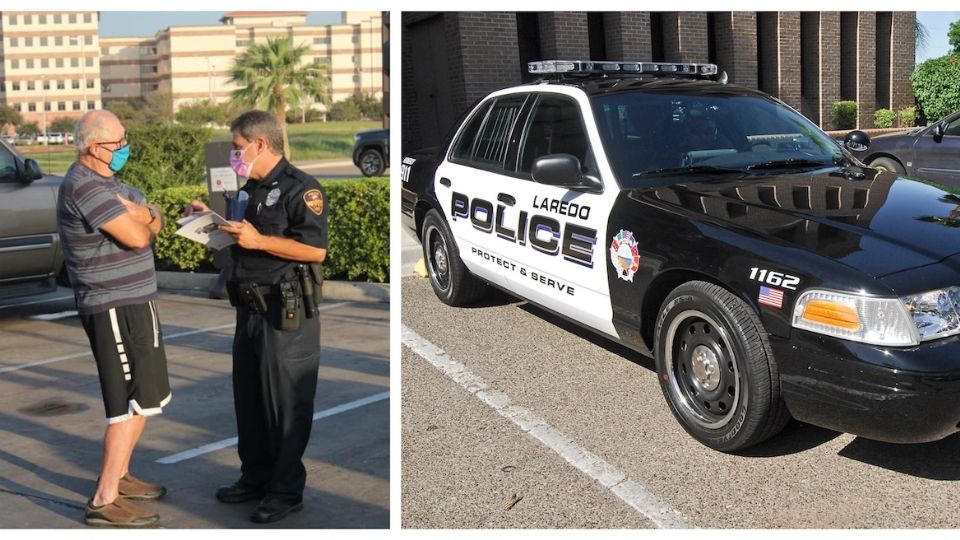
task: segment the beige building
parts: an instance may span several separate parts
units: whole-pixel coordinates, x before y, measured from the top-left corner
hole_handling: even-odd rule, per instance
[[[85,111],[101,107],[100,58],[98,31],[99,12],[5,12],[0,12],[0,43],[2,58],[0,65],[0,103],[8,105],[20,112],[26,122],[36,122],[42,131],[49,122],[61,117],[77,118]]]
[[[206,99],[225,102],[236,87],[228,82],[232,65],[250,43],[265,43],[267,38],[291,36],[296,46],[305,45],[309,47],[303,61],[328,65],[331,77],[330,92],[333,101],[339,101],[357,93],[371,93],[381,98],[383,94],[382,61],[382,12],[343,12],[341,24],[310,26],[306,24],[307,12],[230,12],[220,19],[220,25],[170,27],[160,31],[153,37],[127,38],[104,38],[99,41],[99,50],[104,99],[130,99],[143,98],[153,92],[171,93],[175,109],[183,104]]]

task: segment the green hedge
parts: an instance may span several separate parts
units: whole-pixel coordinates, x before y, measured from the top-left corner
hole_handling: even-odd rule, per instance
[[[385,178],[363,178],[351,180],[329,180],[321,182],[327,195],[329,236],[329,252],[324,265],[324,274],[326,278],[381,282],[389,281],[389,180]],[[167,221],[154,246],[159,268],[189,271],[215,271],[212,262],[212,252],[199,244],[175,235],[176,221],[182,217],[182,209],[192,198],[207,201],[206,186],[181,186],[156,191],[149,197],[162,211]]]
[[[874,124],[876,128],[891,128],[897,115],[893,110],[883,108],[875,111],[874,118]]]
[[[832,121],[835,129],[840,130],[856,128],[857,122],[857,103],[854,101],[837,101],[832,104]]]
[[[898,117],[898,121],[899,127],[914,127],[916,123],[916,107],[906,107],[902,109],[897,113]]]
[[[960,54],[952,54],[941,57],[928,60],[919,64],[911,76],[916,99],[929,125],[960,108]]]
[[[171,124],[148,124],[130,127],[127,133],[127,137],[130,144],[130,160],[117,176],[123,181],[138,187],[146,193],[153,193],[160,189],[170,188],[178,186],[205,184],[206,170],[204,156],[205,144],[211,141],[213,133],[210,129],[200,127]]]

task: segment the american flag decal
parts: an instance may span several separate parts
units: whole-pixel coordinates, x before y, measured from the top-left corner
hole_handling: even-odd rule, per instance
[[[778,289],[761,286],[760,289],[758,300],[760,304],[767,305],[776,308],[782,308],[784,294],[782,290]]]

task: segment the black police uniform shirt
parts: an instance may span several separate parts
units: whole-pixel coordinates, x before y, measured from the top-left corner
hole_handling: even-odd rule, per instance
[[[281,158],[273,170],[261,181],[249,180],[243,188],[249,197],[244,216],[262,235],[286,237],[307,245],[326,249],[328,241],[328,206],[325,192],[315,179],[290,164],[285,158]],[[263,250],[249,250],[233,244],[232,253],[234,264],[233,281],[266,284],[277,284],[282,278],[293,279],[296,262],[277,257]]]

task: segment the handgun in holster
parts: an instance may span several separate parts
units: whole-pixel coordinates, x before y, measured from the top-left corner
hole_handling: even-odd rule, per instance
[[[308,318],[312,318],[316,315],[319,303],[322,301],[322,269],[318,263],[310,264],[298,264],[296,269],[304,300],[306,316]]]
[[[301,293],[298,281],[281,281],[279,285],[280,289],[281,305],[279,327],[280,330],[297,330],[300,326],[300,309]]]
[[[237,289],[239,300],[245,304],[253,311],[259,314],[263,314],[267,313],[268,309],[267,303],[259,286],[255,283],[237,283]]]

